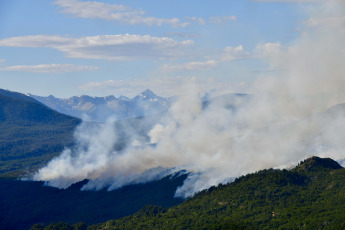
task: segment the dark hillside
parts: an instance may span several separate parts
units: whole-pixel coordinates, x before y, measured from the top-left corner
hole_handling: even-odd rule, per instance
[[[28,126],[31,125],[40,125],[47,124],[66,125],[75,124],[79,123],[79,119],[74,118],[57,112],[45,106],[39,102],[35,100],[24,95],[21,95],[25,98],[21,98],[16,94],[12,97],[9,95],[4,95],[0,94],[0,123],[4,123],[11,124]]]
[[[34,102],[39,103],[41,103],[31,97],[29,97],[21,93],[19,93],[7,90],[1,89],[0,90],[0,95],[2,96],[6,96],[12,98],[21,100],[26,101]]]
[[[22,94],[3,90],[0,90],[0,174],[10,173],[29,170],[35,168],[44,163],[61,152],[66,145],[71,145],[73,140],[73,132],[75,128],[81,121],[75,118],[61,114],[47,107],[33,99]]]
[[[173,198],[177,187],[182,185],[186,175],[177,175],[175,176],[168,176],[160,180],[143,184],[132,185],[108,192],[107,190],[95,191],[80,191],[80,188],[87,182],[86,180],[75,184],[65,190],[44,186],[42,182],[31,182],[0,178],[0,229],[7,230],[24,230],[36,223],[66,222],[73,223],[84,222],[90,225],[111,219],[118,218],[135,213],[142,207],[148,204],[154,204],[167,208],[181,203],[183,199]]]

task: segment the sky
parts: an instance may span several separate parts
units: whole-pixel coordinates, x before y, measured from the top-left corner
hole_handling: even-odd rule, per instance
[[[183,85],[197,84],[206,91],[221,90],[234,93],[247,92],[249,85],[259,80],[266,73],[279,75],[283,70],[272,68],[266,59],[284,48],[291,46],[313,28],[324,22],[329,23],[345,21],[343,15],[335,15],[327,20],[316,19],[314,11],[319,9],[321,0],[191,0],[184,1],[180,0],[104,0],[100,1],[66,0],[0,0],[0,88],[43,96],[52,95],[63,98],[79,95],[104,96],[111,95],[132,97],[148,88],[161,96],[167,97],[183,93]]]

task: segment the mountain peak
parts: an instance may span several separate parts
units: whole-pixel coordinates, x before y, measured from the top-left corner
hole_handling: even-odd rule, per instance
[[[157,95],[153,93],[150,89],[147,89],[141,93],[140,96],[143,96],[146,97],[144,96],[149,97],[155,96]]]
[[[332,170],[341,169],[342,167],[339,163],[335,161],[330,158],[322,158],[314,156],[312,157],[307,159],[303,161],[301,161],[299,165],[292,170],[297,171],[314,171],[320,169],[330,169]]]
[[[133,99],[134,101],[139,100],[143,100],[156,101],[164,99],[158,96],[149,89],[147,89],[141,93],[134,98]]]

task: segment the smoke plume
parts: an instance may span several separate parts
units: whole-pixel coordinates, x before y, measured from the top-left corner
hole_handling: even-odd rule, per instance
[[[197,86],[190,86],[184,90],[185,94],[175,100],[167,113],[157,120],[144,137],[132,128],[125,129],[126,136],[131,137],[129,143],[119,151],[113,150],[123,135],[110,118],[107,123],[95,125],[84,123],[75,132],[77,148],[67,149],[58,157],[49,162],[47,166],[41,169],[35,174],[33,179],[47,181],[48,185],[66,189],[70,184],[89,178],[89,182],[82,189],[115,189],[128,184],[150,181],[183,169],[191,173],[183,185],[176,192],[177,196],[188,197],[201,190],[220,183],[225,183],[238,176],[265,168],[278,167],[287,167],[312,155],[325,156],[340,159],[345,158],[345,105],[339,103],[345,102],[345,66],[343,62],[345,58],[345,25],[344,21],[345,4],[340,1],[329,1],[328,3],[309,9],[310,19],[304,22],[301,37],[289,46],[277,49],[273,52],[266,52],[265,57],[269,67],[278,71],[263,74],[253,85],[250,90],[254,94],[248,95],[229,95],[214,97],[205,103]]]

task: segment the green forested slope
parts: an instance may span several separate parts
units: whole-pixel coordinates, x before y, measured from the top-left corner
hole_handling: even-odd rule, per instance
[[[21,94],[4,90],[0,90],[0,175],[6,175],[21,172],[32,169],[44,163],[61,152],[65,146],[71,144],[73,139],[72,137],[74,128],[80,123],[80,120],[69,116],[58,113],[31,98]]]
[[[215,187],[202,191],[180,205],[168,210],[149,205],[134,215],[124,218],[89,227],[89,229],[345,229],[345,170],[336,162],[330,159],[324,159],[313,157],[302,162],[292,170],[278,170],[270,169],[240,177],[232,183]]]

